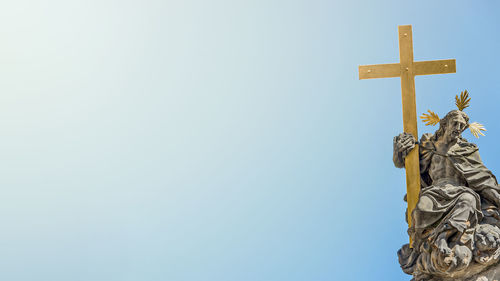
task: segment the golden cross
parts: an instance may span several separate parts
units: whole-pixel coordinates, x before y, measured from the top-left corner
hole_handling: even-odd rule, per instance
[[[418,139],[414,76],[419,75],[454,73],[456,72],[456,64],[454,59],[446,60],[425,61],[413,62],[413,55],[412,30],[411,25],[398,26],[399,40],[400,63],[359,66],[359,79],[383,78],[394,77],[401,77],[403,117],[403,127],[405,132],[410,133]],[[409,227],[412,225],[411,214],[418,201],[420,188],[419,150],[417,145],[407,156],[405,162],[407,190],[407,196],[408,210],[407,214]],[[413,241],[410,240],[410,246]]]

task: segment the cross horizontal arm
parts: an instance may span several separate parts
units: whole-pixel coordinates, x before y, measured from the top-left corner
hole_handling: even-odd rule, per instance
[[[448,60],[444,60],[424,61],[414,62],[413,64],[414,70],[414,74],[417,75],[443,74],[450,73],[456,73],[456,63],[455,59],[450,59]]]
[[[359,80],[366,79],[380,78],[401,77],[401,72],[400,65],[398,62],[393,64],[387,64],[369,65],[359,66]]]

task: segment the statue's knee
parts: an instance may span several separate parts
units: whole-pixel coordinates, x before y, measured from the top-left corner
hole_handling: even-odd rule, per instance
[[[460,196],[460,198],[459,203],[470,206],[476,207],[476,197],[469,193],[465,193]]]
[[[421,210],[432,209],[433,203],[433,202],[429,197],[425,196],[421,196],[417,204],[417,208]]]

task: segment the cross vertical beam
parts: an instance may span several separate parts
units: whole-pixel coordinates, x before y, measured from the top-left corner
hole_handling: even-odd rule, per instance
[[[413,52],[412,33],[411,26],[398,26],[400,58],[401,73],[402,104],[403,114],[403,128],[405,132],[410,133],[418,140],[417,118],[416,109],[415,86],[413,59]],[[418,201],[420,189],[419,149],[417,144],[413,150],[408,154],[405,160],[408,211],[407,213],[409,228],[412,224],[411,214]]]
[[[399,43],[400,59],[399,63],[359,66],[359,79],[385,78],[392,77],[401,77],[403,120],[403,127],[405,132],[410,133],[418,139],[415,88],[415,76],[420,75],[456,73],[456,63],[454,59],[414,62],[413,55],[412,30],[411,25],[398,26]],[[407,186],[408,222],[410,228],[412,224],[411,214],[417,203],[419,198],[420,186],[420,177],[418,144],[405,158],[406,180]],[[410,239],[410,248],[413,242]]]

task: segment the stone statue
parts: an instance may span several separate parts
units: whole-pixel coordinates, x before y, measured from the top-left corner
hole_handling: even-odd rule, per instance
[[[399,262],[404,272],[413,275],[415,281],[468,280],[491,280],[475,278],[500,260],[500,188],[494,174],[483,165],[476,145],[467,141],[461,135],[465,129],[470,128],[474,135],[482,134],[483,126],[477,123],[469,123],[469,118],[463,110],[470,100],[465,91],[460,98],[456,97],[458,110],[450,111],[442,120],[429,110],[430,115],[424,114],[423,119],[429,123],[439,124],[439,129],[433,134],[424,134],[419,141],[419,154],[421,181],[421,189],[418,202],[411,215],[412,225],[408,231],[413,243],[412,247],[407,243],[398,252]],[[411,134],[403,133],[394,138],[393,161],[396,167],[403,169],[406,155],[415,147],[416,139]]]

